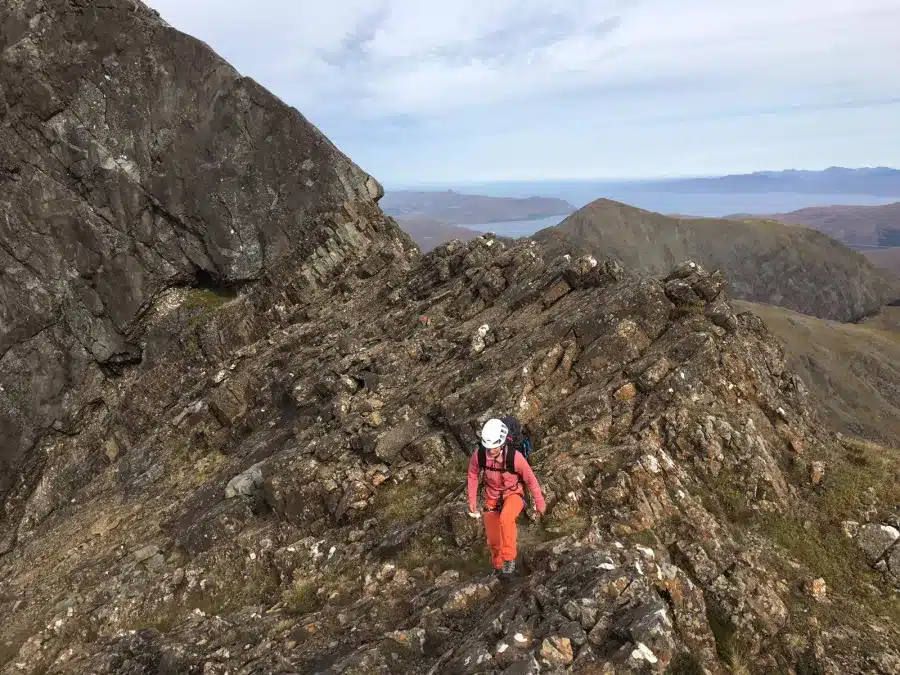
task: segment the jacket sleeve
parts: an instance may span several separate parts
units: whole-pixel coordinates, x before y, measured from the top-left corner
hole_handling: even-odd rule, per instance
[[[478,464],[477,451],[471,455],[468,472],[468,505],[473,513],[477,508],[477,504],[479,477],[480,470]],[[470,508],[474,506],[476,508]]]
[[[515,462],[515,467],[517,471],[526,485],[534,501],[536,509],[540,512],[545,511],[545,503],[539,483],[532,469],[527,461],[521,454],[517,454]]]

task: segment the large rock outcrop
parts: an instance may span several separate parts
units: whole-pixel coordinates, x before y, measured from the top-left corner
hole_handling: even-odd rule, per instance
[[[617,258],[627,265],[654,274],[664,274],[674,265],[686,259],[694,260],[708,268],[728,271],[731,295],[740,299],[780,306],[811,316],[845,322],[860,320],[900,297],[900,280],[889,272],[876,268],[861,254],[817,231],[770,221],[670,217],[600,198],[579,210],[557,226],[537,232],[533,238],[541,243],[551,255],[592,253]]]
[[[826,433],[807,401],[802,381],[785,370],[783,353],[763,323],[753,314],[736,315],[725,293],[726,278],[690,261],[659,276],[642,276],[609,259],[545,256],[536,243],[515,245],[484,235],[464,244],[451,242],[422,257],[375,202],[379,189],[297,116],[272,103],[269,110],[203,118],[183,134],[208,138],[198,157],[171,157],[171,175],[201,167],[214,155],[217,138],[254,139],[276,122],[290,126],[280,160],[265,153],[238,161],[218,183],[276,192],[268,203],[272,220],[235,210],[262,242],[281,242],[242,258],[228,211],[202,212],[200,197],[155,198],[166,205],[157,230],[132,230],[142,221],[111,219],[74,169],[46,168],[59,174],[43,188],[69,191],[82,207],[84,236],[131,237],[134,269],[146,269],[146,287],[122,281],[95,289],[97,313],[84,325],[70,319],[32,336],[26,331],[3,357],[3,366],[33,367],[27,345],[67,356],[59,371],[48,356],[27,379],[13,369],[3,371],[14,422],[29,422],[39,444],[14,476],[0,525],[0,673],[893,673],[899,670],[896,454]],[[520,578],[505,586],[490,574],[480,526],[465,514],[465,462],[479,426],[490,415],[514,413],[530,426],[537,451],[533,463],[549,501],[542,521],[523,516]],[[116,55],[145,40],[127,63],[152,73],[164,54],[193,44],[201,55],[210,53],[164,26],[140,4],[5,1],[4,64],[23,40],[46,40],[46,48],[86,49],[115,25],[128,34],[108,33]],[[19,235],[0,237],[4,248],[22,240],[55,245],[61,271],[97,259],[54,238],[76,226],[73,220],[37,218],[24,198],[9,202],[21,209]],[[78,276],[61,274],[46,292],[59,301],[60,318],[93,299]],[[177,59],[162,70],[182,74],[175,86],[190,100],[220,75]],[[5,194],[20,195],[23,173],[54,157],[54,134],[44,135]],[[40,100],[52,62],[35,69],[34,91],[19,93],[20,109]],[[22,111],[2,130],[44,128]],[[145,295],[120,326],[111,307]],[[205,110],[227,109],[237,78]],[[320,176],[308,186],[301,168],[311,152]],[[133,180],[115,174],[113,195],[131,194]],[[108,355],[87,336],[112,336]],[[196,208],[189,227],[168,221]],[[96,111],[81,118],[89,126],[105,118]],[[154,256],[172,257],[172,275]]]
[[[383,194],[378,183],[348,160],[307,120],[249,79],[241,76],[204,44],[167,26],[155,13],[135,1],[2,0],[0,11],[0,503],[25,473],[25,489],[33,485],[30,462],[43,453],[33,448],[48,431],[71,433],[88,402],[72,390],[143,359],[142,319],[162,291],[176,285],[237,285],[263,276],[274,260],[289,249],[296,255],[315,255],[329,264],[336,252],[325,245],[345,224],[358,220],[352,204],[371,203]]]
[[[194,291],[170,290],[148,321],[148,358],[94,390],[108,414],[89,416],[77,434],[57,439],[17,529],[17,545],[0,562],[0,601],[7,620],[7,672],[485,673],[550,672],[724,672],[727,664],[751,663],[758,672],[894,672],[898,628],[891,618],[891,549],[873,562],[842,521],[889,526],[897,466],[885,455],[842,463],[840,446],[821,430],[799,379],[787,372],[777,343],[754,315],[735,315],[723,293],[724,277],[684,263],[663,280],[634,275],[613,261],[542,259],[539,248],[482,237],[464,245],[451,242],[419,261],[396,241],[312,284],[307,261],[287,256],[237,298],[197,306]],[[481,534],[464,512],[465,457],[481,421],[499,412],[515,412],[532,427],[538,452],[534,463],[551,507],[543,523],[522,523],[523,578],[505,590],[488,574]],[[803,589],[817,581],[823,610],[810,609]],[[374,228],[392,228],[373,207],[365,219]],[[847,631],[863,621],[879,630]]]

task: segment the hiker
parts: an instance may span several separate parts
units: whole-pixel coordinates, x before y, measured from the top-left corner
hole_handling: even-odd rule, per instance
[[[517,531],[516,520],[526,505],[524,485],[528,487],[538,513],[543,514],[546,508],[540,486],[526,458],[518,448],[505,420],[491,419],[482,428],[480,446],[472,455],[468,471],[468,515],[476,519],[480,515],[477,510],[479,474],[483,471],[485,492],[484,515],[485,532],[495,574],[511,577],[515,572]]]

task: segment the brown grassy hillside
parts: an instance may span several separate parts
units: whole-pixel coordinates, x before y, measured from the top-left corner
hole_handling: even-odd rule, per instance
[[[750,311],[761,317],[783,346],[788,360],[788,368],[800,375],[807,385],[823,419],[836,430],[896,447],[900,446],[900,331],[900,308],[888,308],[881,314],[861,324],[844,324],[814,318],[771,305],[734,301],[736,311]]]
[[[871,263],[877,267],[891,271],[900,275],[900,247],[893,247],[891,248],[877,249],[864,251],[863,253]]]
[[[736,215],[730,217],[743,219],[750,218],[763,218],[811,227],[851,246],[900,246],[900,202],[891,204],[874,206],[840,205],[804,208],[793,212],[761,216]]]

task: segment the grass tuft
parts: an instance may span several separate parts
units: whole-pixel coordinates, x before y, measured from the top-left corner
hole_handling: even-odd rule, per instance
[[[900,451],[864,441],[845,440],[843,446],[843,456],[837,458],[826,472],[823,490],[814,500],[823,517],[833,523],[855,518],[868,504],[867,490],[872,489],[879,502],[885,506],[900,504]]]
[[[437,574],[450,570],[458,571],[463,578],[474,576],[487,570],[490,564],[490,559],[485,543],[481,542],[467,549],[460,549],[451,541],[443,537],[418,538],[412,541],[402,550],[397,559],[397,565],[409,570],[425,567]]]
[[[228,291],[208,289],[195,288],[187,291],[185,296],[184,307],[191,309],[213,310],[233,300],[236,296]]]
[[[701,664],[694,655],[687,653],[683,653],[676,656],[669,665],[666,671],[666,675],[705,675],[705,671]]]
[[[373,513],[381,522],[387,525],[409,525],[421,519],[427,512],[430,505],[428,498],[428,493],[424,486],[414,481],[408,481],[377,490],[373,506]]]
[[[292,614],[298,616],[302,616],[316,611],[321,608],[322,604],[317,594],[318,586],[314,582],[307,580],[297,580],[282,595],[282,600],[287,611]]]

